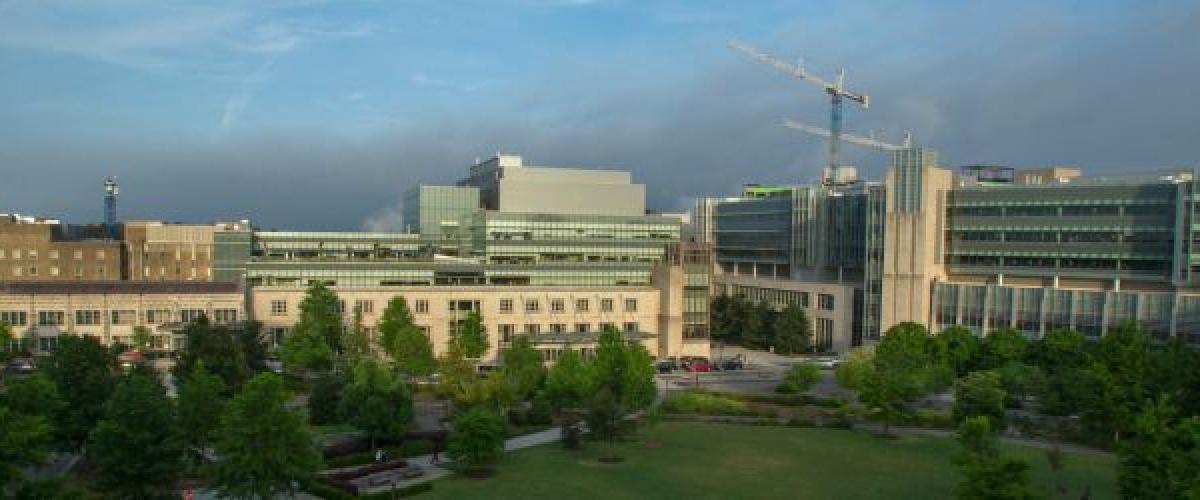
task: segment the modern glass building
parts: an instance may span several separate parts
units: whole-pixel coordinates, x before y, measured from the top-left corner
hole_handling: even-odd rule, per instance
[[[471,214],[480,208],[480,193],[478,188],[470,186],[453,186],[419,185],[405,192],[402,203],[404,223],[406,227],[406,232],[416,232],[431,238],[441,236],[453,238],[463,218]]]

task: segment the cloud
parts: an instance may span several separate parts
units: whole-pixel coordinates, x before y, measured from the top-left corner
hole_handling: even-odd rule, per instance
[[[364,231],[375,232],[402,232],[416,229],[405,227],[402,206],[398,203],[386,207],[370,215],[363,221],[362,228]]]

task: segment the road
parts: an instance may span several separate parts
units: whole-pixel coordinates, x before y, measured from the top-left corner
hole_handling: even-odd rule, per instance
[[[742,370],[714,372],[695,374],[680,370],[670,374],[659,375],[660,387],[670,384],[670,389],[682,389],[697,386],[719,391],[764,394],[773,394],[775,388],[781,381],[786,371],[793,365],[804,361],[803,358],[784,356],[764,351],[752,350],[735,346],[713,347],[711,354],[713,359],[742,355],[747,363],[746,368]],[[853,393],[838,386],[834,379],[833,370],[822,370],[822,378],[810,392],[818,395],[852,397]]]

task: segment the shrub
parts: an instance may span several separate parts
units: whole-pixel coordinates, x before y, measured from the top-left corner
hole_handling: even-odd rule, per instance
[[[749,415],[753,414],[746,407],[745,403],[717,395],[694,391],[687,391],[673,394],[663,403],[663,409],[668,412],[677,413],[688,413],[704,415]]]
[[[800,392],[800,387],[794,383],[789,381],[784,381],[775,387],[774,392],[781,394],[795,394]]]
[[[793,416],[787,421],[786,425],[790,427],[816,427],[816,422],[809,418],[805,417]]]

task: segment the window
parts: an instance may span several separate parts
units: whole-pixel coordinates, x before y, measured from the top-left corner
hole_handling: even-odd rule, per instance
[[[49,269],[49,275],[55,277],[59,276],[59,268],[56,266],[50,266]]]
[[[448,302],[448,311],[453,312],[462,312],[479,311],[479,300],[475,300],[452,300]]]
[[[588,299],[576,299],[575,304],[575,308],[576,312],[588,312],[590,304]]]
[[[74,260],[83,260],[83,251],[78,249],[73,251],[73,256]]]
[[[28,270],[28,275],[31,276],[37,276],[38,274],[38,268],[36,267],[29,267]]]
[[[136,321],[136,311],[132,310],[114,310],[110,312],[110,324],[115,325],[133,325]]]
[[[28,255],[28,259],[32,260],[36,260],[38,257],[38,251],[35,249],[30,249],[27,254]]]
[[[588,333],[590,326],[588,323],[577,323],[575,326],[575,331],[578,333]]]
[[[184,323],[190,323],[199,319],[206,316],[205,310],[201,309],[180,309],[180,321]]]
[[[512,299],[500,299],[499,304],[499,309],[501,313],[511,313],[513,309],[513,303]]]
[[[43,326],[58,326],[63,324],[65,315],[63,311],[38,311],[38,325]]]
[[[419,299],[415,301],[415,312],[423,314],[428,313],[429,305],[428,300],[424,299]]]
[[[632,298],[628,298],[624,300],[624,308],[625,312],[637,312],[637,299]]]
[[[498,330],[500,334],[502,342],[511,342],[515,334],[515,325],[511,324],[498,324]]]
[[[540,302],[536,299],[525,299],[525,312],[540,312]]]
[[[0,249],[0,259],[4,259],[5,257],[5,251],[4,249]]]
[[[565,303],[564,299],[559,298],[555,298],[550,300],[551,308],[551,312],[563,312],[565,309]]]
[[[601,331],[611,330],[615,329],[615,327],[614,323],[608,322],[601,322],[598,326]]]
[[[214,309],[213,314],[214,322],[219,323],[232,323],[237,321],[237,309]]]
[[[613,299],[606,298],[600,300],[600,308],[601,312],[613,312]]]
[[[24,311],[0,311],[0,322],[4,323],[11,326],[27,326],[27,313]]]
[[[101,268],[97,269],[97,277],[101,279],[105,277],[106,273],[106,269],[104,268]]]
[[[355,310],[360,313],[365,314],[373,314],[373,306],[374,304],[372,300],[359,299],[355,301]]]
[[[83,278],[84,274],[83,268],[79,266],[78,265],[75,269],[75,278]]]
[[[16,260],[17,259],[21,259],[22,254],[20,249],[13,249],[12,252],[12,259]]]
[[[559,323],[549,324],[551,334],[552,333],[559,334],[565,333],[566,329],[566,325]]]
[[[818,294],[818,305],[819,309],[824,310],[833,310],[835,305],[834,296],[830,294]]]
[[[524,333],[528,335],[538,335],[540,331],[540,324],[524,324]]]
[[[48,253],[48,259],[56,260],[59,259],[59,251],[57,250],[49,250]]]
[[[171,321],[173,316],[171,311],[167,309],[156,309],[145,311],[146,323],[153,324],[159,324]]]
[[[815,349],[824,352],[831,350],[832,346],[833,330],[834,324],[833,320],[824,318],[818,318],[817,321]]]
[[[632,333],[639,331],[639,324],[636,322],[625,322],[623,326],[625,332]]]
[[[77,310],[75,313],[75,323],[78,325],[97,325],[101,324],[101,312],[98,310]]]
[[[96,259],[101,261],[105,260],[106,255],[104,250],[97,250],[96,255]]]
[[[287,314],[287,302],[284,300],[271,300],[270,307],[271,315],[276,316],[282,316]]]

